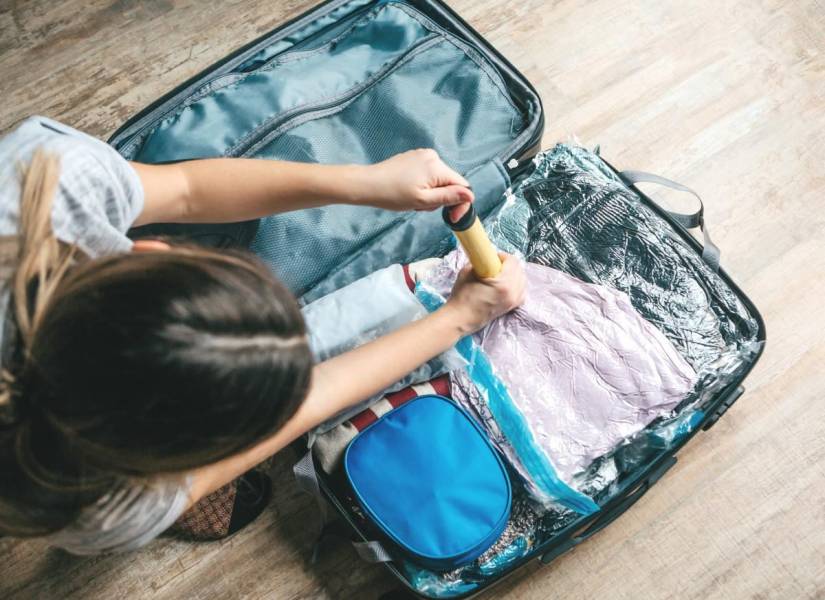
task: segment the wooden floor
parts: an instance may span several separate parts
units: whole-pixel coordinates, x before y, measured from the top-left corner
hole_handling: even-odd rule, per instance
[[[769,333],[768,349],[747,382],[748,392],[712,431],[700,435],[680,456],[678,465],[652,491],[614,525],[546,568],[529,567],[483,597],[488,598],[558,599],[755,598],[825,598],[825,174],[825,4],[820,0],[651,0],[634,2],[557,0],[454,0],[452,5],[534,82],[544,100],[548,121],[544,144],[575,138],[589,146],[600,142],[604,155],[616,165],[662,173],[702,191],[715,240],[723,249],[723,264],[764,313]],[[105,0],[0,1],[0,132],[31,113],[45,114],[104,138],[135,111],[235,48],[310,7],[312,0],[226,0],[222,2]],[[381,568],[361,565],[350,550],[341,546],[309,565],[314,510],[292,482],[288,456],[275,458],[276,498],[267,512],[247,531],[225,543],[194,545],[162,539],[135,555],[83,559],[48,550],[42,542],[0,540],[0,598],[278,598],[373,598],[395,586]]]

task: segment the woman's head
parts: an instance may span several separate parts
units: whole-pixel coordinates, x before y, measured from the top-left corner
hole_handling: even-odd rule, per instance
[[[300,312],[288,292],[267,273],[265,268],[237,255],[194,249],[171,249],[167,251],[143,252],[89,262],[73,269],[57,288],[30,342],[29,355],[20,374],[20,391],[26,403],[42,412],[49,422],[97,465],[122,472],[144,474],[184,469],[206,464],[240,450],[280,426],[304,398],[311,362]]]
[[[11,457],[20,477],[55,491],[88,482],[91,490],[109,476],[158,474],[201,466],[242,450],[279,428],[291,416],[307,392],[312,361],[300,312],[293,297],[260,263],[238,253],[183,247],[113,256],[68,266],[73,260],[65,247],[53,248],[49,260],[25,259],[38,235],[21,219],[20,269],[29,264],[29,272],[17,274],[14,297],[21,342],[10,385],[15,418],[4,434],[5,463]],[[40,276],[37,266],[44,262],[50,264]],[[74,503],[83,501],[83,493],[76,493]],[[0,513],[0,528],[8,524]]]

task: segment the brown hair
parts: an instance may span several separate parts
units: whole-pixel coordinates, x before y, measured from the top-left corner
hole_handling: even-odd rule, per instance
[[[243,253],[180,246],[167,251],[133,253],[88,260],[74,248],[57,240],[51,230],[51,205],[59,174],[58,161],[37,151],[23,181],[19,238],[0,246],[16,263],[10,286],[18,337],[15,354],[4,367],[0,396],[5,418],[0,434],[0,468],[5,473],[0,488],[0,531],[15,535],[39,535],[65,526],[119,478],[148,476],[198,467],[236,453],[277,430],[302,402],[308,388],[312,362],[301,314],[293,297],[262,263]]]

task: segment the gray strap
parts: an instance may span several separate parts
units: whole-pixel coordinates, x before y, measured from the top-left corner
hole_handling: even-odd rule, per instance
[[[378,541],[369,541],[367,542],[352,542],[353,547],[360,558],[366,562],[373,563],[378,563],[391,562],[393,559],[383,546]]]
[[[321,492],[315,468],[311,448],[293,467],[293,471],[296,481],[301,489],[315,498],[320,512],[320,534],[314,546],[312,556],[312,563],[316,563],[322,542],[325,537],[336,535],[332,528],[327,527],[328,518],[327,505]],[[367,562],[374,563],[389,562],[393,559],[380,543],[376,541],[369,541],[365,542],[351,542],[354,548],[361,559]]]
[[[327,520],[327,505],[321,493],[313,460],[311,448],[293,467],[293,471],[296,481],[301,489],[311,495],[315,498],[319,508],[321,520],[321,531]]]
[[[692,194],[699,202],[699,210],[690,214],[667,211],[668,215],[684,228],[689,229],[699,227],[703,234],[703,247],[702,258],[714,272],[718,271],[720,262],[720,250],[711,240],[707,227],[704,221],[704,206],[700,196],[695,191],[688,187],[663,177],[645,172],[628,170],[619,173],[625,180],[632,184],[644,182],[658,184],[675,190]]]

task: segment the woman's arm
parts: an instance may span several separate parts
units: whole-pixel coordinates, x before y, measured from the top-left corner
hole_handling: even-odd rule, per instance
[[[452,347],[461,337],[477,330],[491,320],[513,309],[523,301],[525,284],[523,268],[516,258],[502,255],[504,267],[500,275],[493,279],[477,280],[467,268],[459,276],[450,299],[441,309],[374,341],[317,365],[314,370],[309,394],[295,414],[277,433],[245,451],[195,471],[190,496],[193,503],[252,468],[328,418],[386,388],[428,360]]]
[[[163,222],[236,222],[276,213],[329,204],[363,204],[395,210],[429,209],[473,201],[473,196],[466,180],[442,162],[434,150],[412,150],[373,165],[323,165],[255,159],[224,158],[197,160],[161,165],[131,163],[141,179],[144,190],[144,209],[135,225]]]

